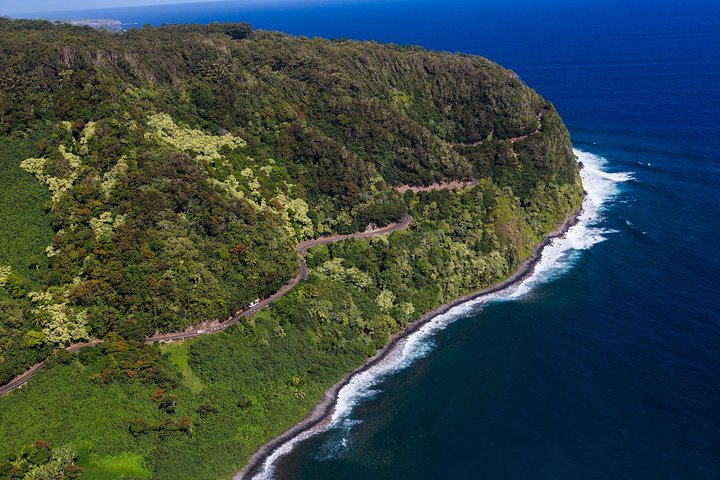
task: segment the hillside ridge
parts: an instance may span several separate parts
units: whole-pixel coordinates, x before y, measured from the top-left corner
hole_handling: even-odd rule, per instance
[[[424,312],[506,279],[582,200],[582,187],[567,131],[554,107],[509,71],[481,57],[427,51],[418,47],[300,37],[252,29],[248,24],[170,25],[115,33],[41,21],[0,19],[0,160],[8,192],[28,193],[5,195],[0,233],[11,242],[0,254],[0,383],[5,384],[35,364],[47,365],[23,387],[0,399],[0,454],[14,455],[37,440],[78,449],[78,467],[93,470],[126,458],[129,475],[157,478],[219,478],[235,472],[256,448],[300,420],[326,389],[357,367]],[[253,309],[216,335],[197,334],[203,322],[218,322],[262,298],[274,299],[267,309]],[[298,246],[307,246],[305,281],[297,282]],[[354,234],[381,225],[403,226],[389,235]],[[146,339],[176,339],[195,336],[182,343],[147,345]],[[93,342],[91,347],[67,352],[67,346]],[[327,245],[323,239],[344,239]]]

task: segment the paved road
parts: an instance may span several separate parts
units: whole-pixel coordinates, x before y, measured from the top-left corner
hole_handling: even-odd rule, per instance
[[[537,127],[534,131],[526,135],[519,136],[506,139],[497,139],[500,140],[504,140],[508,141],[512,144],[525,139],[536,134],[540,133],[542,127],[543,113],[542,111],[536,115]],[[449,145],[452,147],[476,147],[481,145],[487,140],[481,140],[471,143],[455,143]]]
[[[28,381],[41,369],[47,365],[47,360],[34,365],[24,372],[11,380],[11,381],[4,385],[0,386],[0,396],[4,396],[11,391],[23,385]],[[68,352],[73,353],[78,351],[82,348],[95,346],[103,342],[101,340],[93,340],[93,341],[71,345],[66,348]]]
[[[377,229],[373,229],[346,235],[327,236],[305,241],[297,245],[296,250],[299,256],[299,274],[269,297],[262,300],[256,305],[236,313],[224,321],[205,322],[184,331],[153,335],[145,339],[146,344],[161,342],[179,341],[200,336],[219,332],[265,308],[286,294],[300,282],[307,279],[309,272],[304,256],[310,248],[320,245],[334,243],[352,238],[356,239],[373,237],[387,234],[407,228],[413,219],[407,213],[399,222]],[[46,360],[33,366],[4,385],[0,387],[0,397],[23,385],[46,365]],[[71,345],[65,349],[69,352],[75,352],[85,347],[95,346],[103,342],[100,340],[94,340],[90,342]]]

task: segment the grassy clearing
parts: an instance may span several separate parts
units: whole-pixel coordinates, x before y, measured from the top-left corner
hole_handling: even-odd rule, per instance
[[[182,343],[165,343],[160,346],[161,351],[168,356],[169,361],[181,372],[183,384],[191,391],[195,394],[199,393],[204,387],[202,380],[194,373],[188,363],[188,354],[191,341]]]
[[[132,452],[126,452],[116,455],[99,458],[89,454],[90,450],[87,446],[79,450],[80,457],[78,463],[83,470],[83,478],[87,478],[97,480],[114,480],[131,478],[134,479],[145,479],[150,478],[151,472],[143,464],[144,460],[143,456]]]

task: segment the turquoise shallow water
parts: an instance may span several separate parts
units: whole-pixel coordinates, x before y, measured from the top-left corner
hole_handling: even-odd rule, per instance
[[[720,191],[720,8],[710,2],[686,2],[681,5],[647,0],[552,2],[429,1],[344,2],[287,8],[246,9],[234,3],[76,13],[76,16],[121,18],[127,25],[184,21],[247,20],[259,27],[299,34],[374,39],[484,55],[518,72],[526,82],[554,102],[569,127],[575,145],[596,170],[592,185],[599,198],[597,214],[549,259],[523,295],[466,310],[442,328],[417,340],[400,367],[350,396],[332,429],[300,443],[278,462],[274,474],[279,479],[720,479],[720,256],[718,252]]]

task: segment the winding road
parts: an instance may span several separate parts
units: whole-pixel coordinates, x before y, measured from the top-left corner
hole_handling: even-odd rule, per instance
[[[265,308],[285,295],[300,282],[308,279],[309,271],[305,259],[305,255],[310,248],[320,245],[334,243],[349,239],[356,239],[369,238],[389,234],[396,231],[406,229],[410,224],[413,218],[406,213],[400,221],[383,227],[345,235],[338,235],[321,237],[302,242],[296,246],[295,250],[299,256],[299,273],[290,281],[269,297],[260,301],[254,306],[237,312],[223,321],[209,321],[189,328],[184,331],[161,334],[157,333],[144,339],[146,344],[165,342],[180,341],[204,335],[216,333],[229,327]],[[4,385],[0,386],[0,397],[5,395],[28,382],[36,373],[46,366],[47,360],[33,366]],[[95,346],[102,343],[102,339],[68,346],[66,350],[71,353],[76,352],[82,348]]]
[[[525,139],[536,134],[540,133],[542,128],[543,112],[541,111],[536,115],[537,127],[535,130],[528,134],[523,135],[515,137],[504,139],[497,139],[503,141],[508,141],[512,144]],[[453,143],[449,144],[451,148],[458,147],[474,147],[481,146],[487,139],[482,140],[470,143]]]

